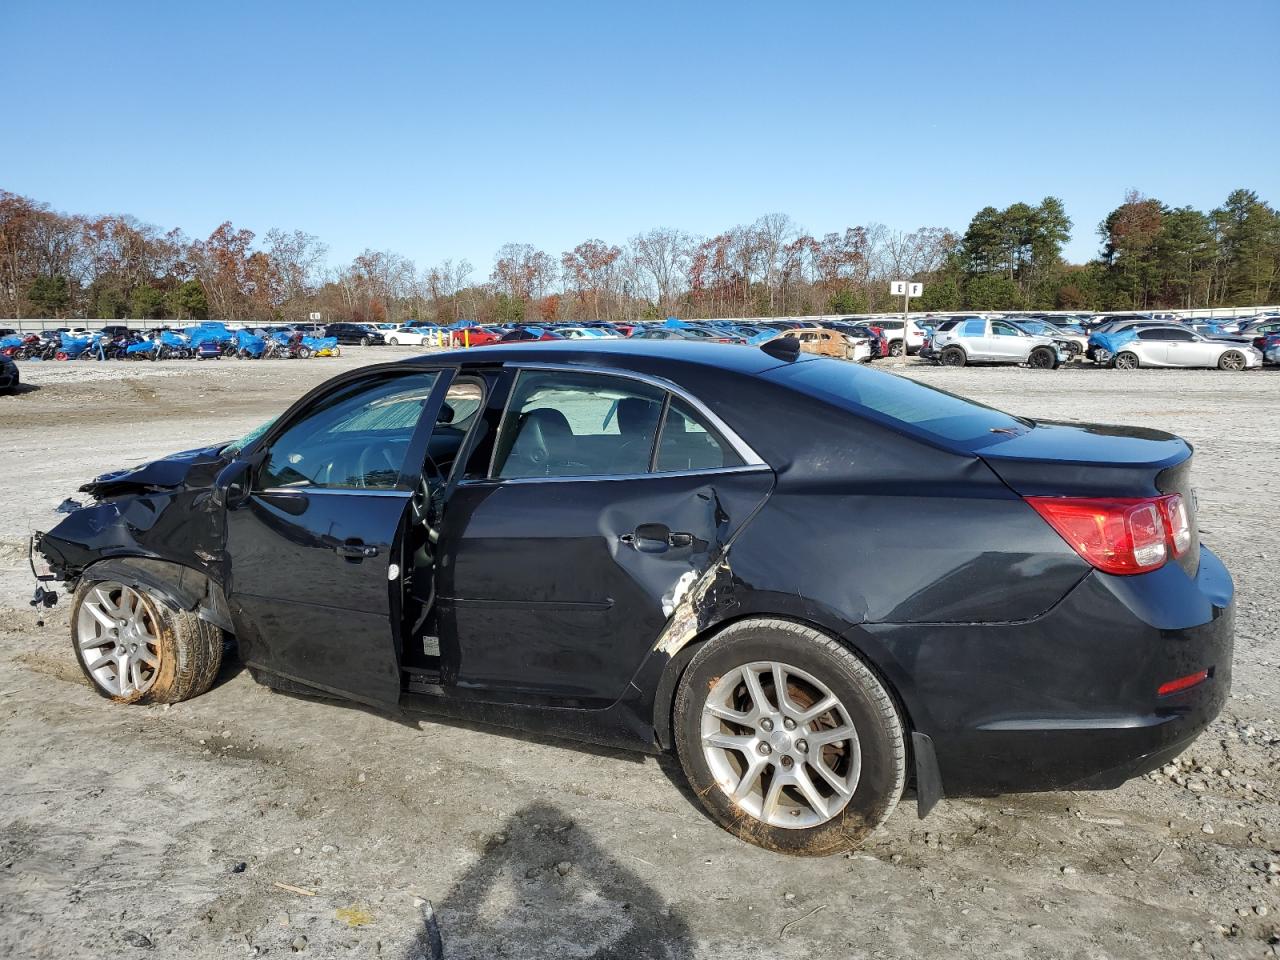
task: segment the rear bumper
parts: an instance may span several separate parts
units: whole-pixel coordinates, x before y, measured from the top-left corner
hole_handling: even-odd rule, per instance
[[[1182,752],[1217,716],[1229,696],[1234,632],[1233,589],[1229,575],[1214,553],[1202,547],[1200,568],[1193,579],[1174,563],[1150,574],[1122,578],[1091,572],[1060,603],[1041,617],[1022,623],[882,627],[877,631],[904,673],[902,692],[915,729],[933,739],[944,793],[955,796],[1066,789],[1109,789],[1155,768]],[[1207,669],[1209,677],[1189,689],[1158,697],[1160,685]]]

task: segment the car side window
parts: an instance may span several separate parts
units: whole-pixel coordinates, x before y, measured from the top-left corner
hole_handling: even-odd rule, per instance
[[[672,396],[662,427],[655,468],[657,472],[718,469],[741,466],[744,462],[737,452],[705,424],[684,399]]]
[[[499,434],[491,476],[498,479],[542,477],[611,476],[647,473],[664,398],[662,389],[626,378],[584,372],[524,370],[517,376]]]
[[[1166,332],[1168,333],[1167,339],[1175,341],[1187,342],[1191,342],[1196,339],[1195,335],[1191,331],[1181,330],[1171,330]]]
[[[960,335],[964,337],[981,337],[985,336],[986,328],[986,321],[982,320],[968,320],[963,323]]]
[[[1021,332],[1010,325],[994,321],[991,325],[993,335],[998,336],[1022,336]]]
[[[435,370],[413,374],[357,381],[340,387],[316,404],[272,441],[258,475],[254,488],[395,489],[404,466],[409,444],[439,375]]]

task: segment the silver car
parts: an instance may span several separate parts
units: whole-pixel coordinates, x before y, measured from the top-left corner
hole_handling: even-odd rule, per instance
[[[1212,339],[1202,336],[1183,326],[1170,325],[1158,327],[1146,327],[1136,330],[1136,339],[1122,345],[1110,363],[1114,368],[1129,370],[1145,367],[1216,367],[1226,370],[1241,370],[1262,366],[1262,354],[1252,346],[1244,343]]]
[[[988,320],[977,317],[944,323],[938,329],[922,354],[948,366],[963,366],[968,363],[1024,363],[1038,369],[1055,369],[1066,359],[1066,343],[1051,337],[1032,334],[1010,322],[1002,320]]]

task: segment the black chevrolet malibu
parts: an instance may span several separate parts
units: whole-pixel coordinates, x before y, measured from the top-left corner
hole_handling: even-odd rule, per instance
[[[780,851],[821,855],[853,846],[885,820],[910,783],[922,816],[943,795],[1113,787],[1176,756],[1215,716],[1229,692],[1233,629],[1233,584],[1219,559],[1199,542],[1188,444],[1153,429],[1030,421],[861,365],[789,352],[785,339],[760,349],[691,343],[572,342],[454,352],[356,369],[320,386],[250,437],[100,477],[83,488],[94,500],[33,541],[36,574],[74,587],[71,640],[82,667],[100,693],[119,702],[172,702],[202,693],[216,675],[228,634],[257,681],[289,692],[326,694],[393,709],[443,714],[652,752],[674,750],[708,814],[738,837]]]

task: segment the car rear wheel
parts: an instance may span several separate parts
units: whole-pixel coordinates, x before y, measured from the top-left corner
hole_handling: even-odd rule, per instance
[[[786,620],[743,620],[723,630],[700,649],[681,678],[674,711],[675,741],[684,772],[709,815],[730,833],[763,848],[796,855],[823,856],[855,848],[888,818],[902,793],[906,774],[905,733],[894,702],[872,671],[847,648],[816,630]]]
[[[897,341],[892,341],[889,346],[889,355],[892,357],[901,357],[903,354],[903,342],[899,340]]]
[[[943,350],[940,356],[940,360],[943,366],[961,367],[966,365],[967,361],[967,357],[964,351],[958,347],[948,347]]]
[[[1114,357],[1113,365],[1116,369],[1129,370],[1139,369],[1139,359],[1135,353],[1128,351],[1123,351]]]
[[[1226,370],[1244,370],[1246,367],[1246,360],[1243,354],[1235,350],[1228,350],[1221,355],[1218,362],[1219,369]]]
[[[223,642],[221,630],[188,611],[177,610],[139,587],[115,581],[83,581],[75,593],[70,619],[73,647],[83,672],[100,695],[121,703],[176,703],[204,693],[213,683],[221,664]]]
[[[1059,362],[1056,352],[1048,347],[1038,347],[1032,350],[1028,358],[1029,366],[1035,369],[1055,369]]]

